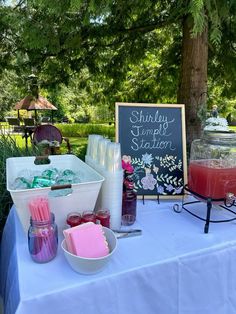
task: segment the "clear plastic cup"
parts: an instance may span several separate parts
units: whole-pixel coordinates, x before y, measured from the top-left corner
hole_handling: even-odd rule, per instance
[[[98,144],[98,162],[100,166],[104,167],[105,165],[105,159],[107,148],[108,143],[110,143],[110,140],[108,139],[102,138],[104,139],[99,139]]]
[[[110,172],[116,172],[122,170],[121,161],[121,152],[120,143],[116,143],[112,142],[107,144],[107,147],[105,159],[105,168]]]
[[[94,161],[97,161],[98,155],[98,141],[103,138],[101,135],[94,135],[92,138],[91,147],[88,149],[90,149],[91,157]]]

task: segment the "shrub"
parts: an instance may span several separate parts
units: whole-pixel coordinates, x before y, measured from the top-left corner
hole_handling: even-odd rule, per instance
[[[115,130],[114,125],[102,124],[82,123],[77,123],[73,124],[56,124],[56,125],[61,131],[64,137],[88,137],[89,134],[99,134],[105,137],[111,138],[111,139],[115,137]]]

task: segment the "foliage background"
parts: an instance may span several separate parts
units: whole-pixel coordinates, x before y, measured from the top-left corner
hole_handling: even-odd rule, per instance
[[[38,76],[41,94],[46,97],[58,107],[56,118],[59,122],[65,116],[72,122],[101,121],[112,121],[114,117],[114,101],[148,102],[155,103],[176,103],[181,62],[182,22],[184,16],[190,15],[194,22],[193,35],[197,35],[208,22],[209,28],[208,95],[207,106],[209,111],[213,103],[217,103],[224,116],[231,114],[231,119],[234,119],[236,90],[235,76],[236,72],[236,31],[236,1],[213,1],[209,0],[169,1],[132,0],[128,2],[121,0],[116,1],[106,0],[66,0],[62,1],[50,0],[18,0],[13,1],[0,1],[0,118],[4,119],[5,114],[15,114],[10,111],[14,104],[28,93],[27,77],[33,72]],[[50,115],[45,111],[42,115]]]

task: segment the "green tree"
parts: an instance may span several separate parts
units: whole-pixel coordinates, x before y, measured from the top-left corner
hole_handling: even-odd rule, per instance
[[[6,71],[6,70],[2,72],[2,78],[0,81],[0,120],[3,121],[6,114],[8,112],[12,110],[17,101],[19,101],[23,90],[18,87],[18,83],[20,85],[19,81],[19,77],[16,75],[14,71]]]
[[[192,140],[200,135],[201,127],[201,113],[206,111],[206,103],[208,91],[208,64],[211,61],[208,59],[209,49],[211,45],[215,46],[216,51],[222,48],[220,44],[222,39],[222,28],[230,29],[232,20],[235,19],[236,1],[226,1],[228,2],[205,0],[191,0],[188,6],[188,13],[183,16],[183,27],[182,56],[180,78],[180,83],[178,93],[178,102],[182,102],[186,104],[187,120],[186,118],[187,130],[187,142],[190,144]],[[227,48],[227,57],[231,52],[231,65],[235,70],[235,51],[232,56],[232,48],[228,41]],[[214,53],[215,59],[218,55]]]

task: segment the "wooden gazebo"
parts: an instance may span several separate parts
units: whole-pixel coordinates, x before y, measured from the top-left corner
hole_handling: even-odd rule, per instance
[[[52,112],[52,118],[53,116],[53,111],[58,109],[55,106],[46,99],[41,96],[37,96],[37,97],[30,95],[27,96],[21,100],[15,105],[15,109],[18,110],[18,119],[20,115],[19,112],[21,110],[28,110],[26,111],[34,110],[35,114],[35,119],[37,122],[37,110],[51,110]]]

